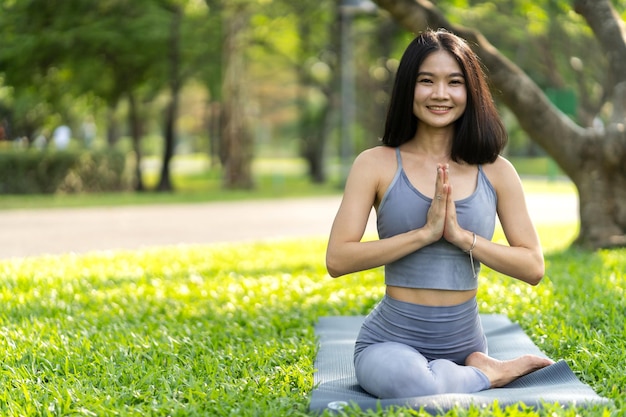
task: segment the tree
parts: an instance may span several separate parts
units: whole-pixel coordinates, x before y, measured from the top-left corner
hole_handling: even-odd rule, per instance
[[[386,10],[405,28],[416,33],[430,27],[443,27],[467,39],[486,67],[495,90],[501,92],[500,98],[515,115],[523,128],[536,143],[543,147],[559,166],[572,180],[578,190],[581,225],[576,244],[590,248],[626,246],[626,26],[609,0],[573,0],[574,11],[582,16],[592,31],[599,47],[606,58],[607,81],[605,86],[604,102],[598,108],[611,109],[603,125],[579,125],[555,107],[532,79],[488,41],[482,32],[451,23],[435,5],[426,0],[374,0],[378,5]]]
[[[116,0],[100,4],[96,9],[74,17],[74,25],[82,28],[75,36],[72,42],[75,51],[69,55],[76,61],[70,64],[85,91],[94,91],[108,102],[111,108],[115,108],[122,99],[126,99],[128,103],[128,123],[135,159],[134,187],[136,191],[145,191],[141,167],[142,157],[141,141],[144,135],[146,121],[144,113],[145,104],[153,100],[163,87],[165,77],[161,76],[162,68],[167,62],[163,58],[167,46],[168,32],[160,29],[167,26],[168,14],[153,0],[138,1]],[[85,71],[85,65],[93,66],[94,62],[99,63],[101,78],[107,81],[102,83],[93,83],[93,71]]]
[[[339,0],[304,0],[296,2],[285,0],[274,0],[260,3],[252,10],[248,44],[249,72],[252,83],[251,94],[255,100],[256,114],[264,119],[263,127],[271,129],[275,126],[276,119],[282,119],[283,123],[278,129],[286,136],[296,137],[300,156],[307,162],[309,176],[313,182],[320,183],[326,180],[324,165],[325,147],[332,131],[335,127],[335,116],[333,110],[337,106],[339,78],[335,70],[339,47],[338,14],[335,10]],[[284,114],[294,110],[294,124],[284,123]]]
[[[165,4],[171,14],[170,20],[169,37],[169,44],[167,49],[168,77],[168,81],[170,93],[169,101],[166,105],[165,114],[164,131],[164,147],[160,177],[157,187],[157,191],[172,191],[173,188],[170,176],[170,162],[174,154],[174,148],[176,132],[176,121],[178,113],[180,94],[183,83],[183,79],[180,68],[181,60],[181,24],[183,11],[180,5],[176,4]]]
[[[337,95],[339,79],[336,65],[328,57],[333,52],[337,51],[339,43],[339,29],[338,13],[334,13],[332,5],[326,2],[326,7],[320,7],[319,2],[302,1],[298,2],[288,2],[288,7],[292,8],[293,12],[296,17],[299,43],[293,66],[299,80],[299,90],[297,102],[299,118],[300,151],[307,163],[309,176],[314,183],[322,183],[326,181],[326,173],[324,165],[324,155],[327,141],[333,126],[333,111],[337,105]],[[327,77],[328,73],[332,73],[335,77]],[[329,35],[320,37],[320,33]],[[327,67],[333,70],[328,72]],[[322,97],[317,99],[311,97]]]
[[[207,104],[207,129],[209,137],[209,154],[212,167],[215,161],[219,159],[221,137],[222,84],[223,72],[222,46],[224,33],[223,28],[223,8],[221,0],[205,0],[208,11],[208,15],[204,19],[203,25],[207,30],[206,39],[211,39],[211,42],[204,42],[205,48],[205,54],[211,61],[204,65],[198,75],[199,80],[204,83],[208,91],[209,97],[209,101]],[[196,28],[201,25],[197,24]]]
[[[141,172],[141,141],[144,129],[143,104],[153,99],[163,89],[164,77],[160,76],[168,34],[161,29],[167,21],[167,16],[156,0],[110,0],[98,2],[74,1],[55,3],[37,0],[27,2],[2,1],[0,18],[3,46],[0,50],[0,70],[4,75],[4,82],[20,92],[34,84],[38,86],[40,101],[62,111],[63,107],[57,105],[65,95],[76,98],[86,94],[92,94],[103,99],[113,110],[124,98],[129,102],[128,121],[135,153],[135,188],[140,191],[144,189]]]
[[[177,133],[177,123],[183,86],[192,78],[206,75],[207,71],[214,70],[218,65],[212,62],[215,46],[219,42],[207,42],[206,39],[212,39],[217,31],[212,25],[214,21],[206,4],[192,0],[159,0],[161,7],[167,15],[169,20],[167,45],[165,51],[163,71],[163,76],[169,95],[164,112],[163,134],[164,144],[160,177],[157,187],[157,191],[173,191],[173,186],[170,173],[170,163],[174,155]]]
[[[222,88],[223,105],[221,133],[221,157],[223,168],[223,184],[225,188],[234,189],[249,189],[253,187],[252,171],[253,141],[246,112],[247,108],[245,74],[245,49],[247,38],[250,14],[248,0],[238,0],[224,3],[225,37],[223,45],[224,67],[224,76]]]

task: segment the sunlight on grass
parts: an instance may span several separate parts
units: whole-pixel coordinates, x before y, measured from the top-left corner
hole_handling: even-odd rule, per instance
[[[155,415],[280,416],[307,415],[309,394],[313,383],[313,363],[317,349],[313,326],[320,316],[366,314],[383,295],[382,268],[332,280],[324,269],[325,240],[303,239],[261,243],[173,247],[131,252],[114,252],[19,259],[0,262],[0,301],[3,307],[0,317],[0,345],[4,355],[0,377],[0,414],[9,416],[30,415]],[[547,272],[544,282],[534,288],[483,268],[479,301],[481,311],[503,313],[521,325],[539,347],[554,358],[565,358],[580,378],[602,395],[614,399],[617,410],[624,410],[626,311],[624,298],[626,250],[583,252],[565,248],[576,232],[574,225],[538,228],[546,253]],[[454,410],[448,416],[537,416],[536,411],[515,407],[500,411],[497,405],[486,409]],[[554,405],[545,416],[591,415],[579,409],[564,410]],[[425,415],[416,411],[394,410],[387,416]]]
[[[527,178],[523,178],[523,187],[526,194],[578,194],[575,186],[570,180],[556,180],[554,181],[547,179]]]

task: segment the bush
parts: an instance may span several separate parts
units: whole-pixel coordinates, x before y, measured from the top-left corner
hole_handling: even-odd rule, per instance
[[[121,152],[112,150],[92,151],[50,151],[28,150],[5,150],[0,153],[0,194],[50,194],[60,192],[71,193],[88,192],[121,191],[129,188],[129,182],[125,174],[126,156]]]
[[[77,163],[74,168],[70,171],[61,185],[59,191],[71,193],[86,192],[95,192],[118,191],[129,189],[129,182],[127,176],[125,176],[126,156],[122,152],[106,150],[108,151],[90,152],[84,152],[78,155]]]

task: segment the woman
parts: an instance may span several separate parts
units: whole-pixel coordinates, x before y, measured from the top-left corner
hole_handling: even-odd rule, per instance
[[[329,273],[333,277],[385,265],[385,297],[366,318],[356,342],[354,360],[357,379],[364,390],[380,398],[395,398],[447,393],[468,393],[505,385],[518,377],[551,364],[551,360],[528,354],[510,361],[501,361],[488,357],[486,340],[480,323],[476,298],[478,272],[482,263],[495,270],[533,285],[539,284],[544,272],[544,261],[538,237],[529,217],[520,180],[513,166],[499,155],[506,142],[506,132],[498,116],[477,57],[462,39],[446,31],[425,31],[408,46],[400,62],[392,94],[381,146],[364,151],[356,158],[346,183],[344,195],[330,234],[326,262]],[[360,242],[372,207],[376,208],[379,241]],[[509,246],[491,242],[497,214],[506,236]]]

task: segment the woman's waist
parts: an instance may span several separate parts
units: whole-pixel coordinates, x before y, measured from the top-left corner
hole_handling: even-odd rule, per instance
[[[414,348],[424,355],[429,360],[441,358],[449,359],[459,363],[463,363],[468,354],[476,351],[487,352],[486,339],[482,328],[475,297],[461,304],[452,306],[428,306],[399,301],[385,295],[383,299],[365,320],[356,342],[355,351],[356,356],[365,349],[368,345],[385,342],[393,342],[402,343]]]
[[[411,288],[388,285],[386,287],[386,294],[393,299],[399,301],[417,305],[436,307],[445,307],[463,304],[474,298],[477,293],[477,289],[465,290],[447,290],[419,288]]]
[[[443,306],[433,306],[416,304],[400,301],[386,294],[383,299],[368,316],[365,320],[358,340],[369,342],[394,341],[424,348],[428,343],[438,347],[447,346],[452,347],[465,341],[483,337],[476,299],[472,298],[465,302],[457,305]]]

